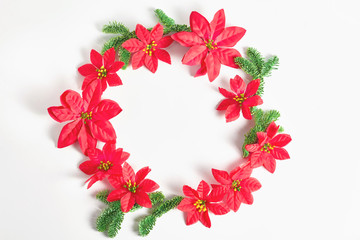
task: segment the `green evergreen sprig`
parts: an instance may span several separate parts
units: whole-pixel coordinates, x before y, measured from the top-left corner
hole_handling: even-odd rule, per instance
[[[155,225],[157,217],[158,218],[169,211],[176,208],[180,203],[183,199],[185,197],[180,196],[176,196],[171,199],[167,200],[154,209],[154,211],[149,215],[143,218],[139,223],[139,234],[142,236],[147,236],[153,228]]]
[[[111,48],[115,48],[118,53],[119,60],[125,63],[122,69],[126,69],[129,64],[130,58],[130,52],[120,46],[124,43],[124,42],[132,38],[137,38],[135,31],[130,31],[124,24],[114,21],[106,25],[104,25],[102,31],[108,34],[120,34],[117,36],[111,37],[103,46],[101,53],[104,54],[107,50]],[[168,34],[172,32],[191,31],[190,26],[184,25],[176,24],[174,20],[166,15],[161,9],[156,9],[154,12],[159,21],[164,27],[164,35]],[[149,32],[152,28],[148,28]]]
[[[269,77],[271,74],[272,70],[276,70],[279,64],[279,59],[277,56],[273,56],[266,60],[265,62],[265,59],[257,49],[251,47],[249,48],[248,48],[246,53],[248,58],[238,57],[235,58],[235,63],[244,71],[248,74],[254,79],[260,79],[260,85],[256,94],[260,96],[263,94],[264,90],[264,79],[265,77]]]
[[[108,202],[106,197],[110,194],[108,190],[100,191],[96,196],[96,198],[107,205],[108,207],[104,209],[98,217],[96,221],[96,227],[98,231],[103,232],[107,231],[108,236],[112,238],[116,236],[118,232],[121,228],[121,225],[124,219],[125,213],[121,211],[121,206],[120,201]],[[154,192],[149,194],[149,196],[153,206],[158,204],[164,202],[165,196],[160,192]],[[130,211],[130,213],[142,208],[142,207],[136,203]]]
[[[269,110],[265,111],[261,109],[257,108],[253,108],[252,114],[255,121],[255,126],[252,128],[250,130],[245,136],[244,142],[242,148],[243,152],[243,156],[246,157],[250,154],[249,153],[244,147],[248,144],[252,144],[257,142],[257,132],[265,132],[267,128],[270,124],[272,121],[276,121],[280,117],[280,113],[276,110]],[[283,131],[282,127],[280,130],[279,128],[279,132]]]

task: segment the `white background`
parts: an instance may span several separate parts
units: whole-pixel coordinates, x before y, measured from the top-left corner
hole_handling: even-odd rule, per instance
[[[359,226],[360,222],[359,107],[359,58],[360,28],[359,4],[356,0],[296,1],[274,0],[242,1],[196,1],[192,0],[170,1],[98,1],[0,0],[0,148],[1,152],[0,177],[0,239],[106,239],[105,234],[95,231],[95,220],[104,205],[95,199],[96,192],[107,187],[98,182],[88,191],[83,183],[88,177],[79,171],[78,166],[84,159],[77,145],[57,150],[56,144],[62,125],[52,120],[45,110],[50,106],[60,105],[59,96],[67,89],[80,90],[82,80],[76,68],[88,62],[91,49],[101,50],[102,44],[111,36],[101,33],[102,26],[113,20],[121,21],[132,30],[138,22],[150,27],[157,23],[152,11],[156,8],[161,8],[178,23],[187,24],[191,10],[197,10],[210,20],[218,9],[225,8],[227,26],[236,25],[248,30],[236,47],[243,55],[248,46],[256,47],[267,56],[279,55],[280,66],[266,82],[263,109],[278,109],[283,114],[279,122],[294,139],[286,148],[292,156],[290,160],[279,162],[274,175],[261,168],[254,170],[254,175],[262,184],[262,188],[254,194],[255,201],[252,206],[242,205],[239,211],[222,216],[211,216],[212,228],[208,229],[199,224],[186,227],[182,211],[172,211],[159,219],[148,239],[287,239],[360,239]],[[228,88],[229,79],[241,71],[223,66],[220,77],[211,84],[206,77],[192,78],[197,68],[181,65],[181,58],[188,49],[175,43],[168,48],[173,64],[160,63],[155,75],[145,69],[120,71],[124,85],[106,90],[104,97],[116,100],[124,111],[112,120],[118,136],[118,146],[131,153],[129,162],[136,170],[148,165],[153,169],[148,177],[158,182],[166,196],[182,194],[182,185],[187,184],[195,188],[202,179],[214,184],[210,168],[229,170],[240,162],[243,134],[253,125],[242,118],[226,125],[223,113],[218,113],[215,109],[222,97],[216,89],[220,86]],[[126,216],[118,239],[138,239],[136,220],[148,213],[145,209]]]

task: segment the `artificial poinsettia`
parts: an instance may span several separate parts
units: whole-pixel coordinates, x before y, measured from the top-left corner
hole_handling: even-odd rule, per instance
[[[157,69],[158,65],[158,59],[171,65],[171,59],[169,53],[161,48],[165,48],[169,46],[173,41],[171,37],[167,36],[163,38],[163,25],[158,24],[149,32],[143,25],[137,24],[135,32],[138,39],[134,38],[128,40],[123,43],[122,46],[123,47],[130,52],[133,53],[131,62],[134,70],[139,68],[145,64],[145,65],[151,72],[155,73]]]
[[[241,167],[237,167],[229,173],[228,172],[214,169],[212,169],[212,173],[216,181],[220,183],[220,185],[211,185],[215,189],[219,187],[226,189],[226,194],[224,198],[224,202],[229,208],[235,212],[239,209],[241,203],[252,204],[253,202],[253,197],[251,193],[252,192],[260,189],[261,185],[257,179],[250,177],[252,172],[252,168],[248,165]]]
[[[151,208],[152,204],[148,194],[154,191],[159,188],[159,185],[153,181],[149,179],[144,179],[151,170],[148,166],[141,169],[135,174],[133,169],[129,164],[125,162],[122,168],[121,174],[111,175],[108,179],[110,183],[115,189],[108,195],[107,200],[111,202],[120,200],[121,204],[121,209],[123,212],[127,212],[131,210],[135,203],[147,208]]]
[[[91,64],[86,64],[78,68],[79,73],[85,77],[82,86],[83,91],[91,82],[96,81],[100,81],[103,92],[107,87],[107,82],[111,86],[115,86],[122,85],[122,81],[116,72],[121,69],[124,65],[124,63],[120,61],[115,61],[115,48],[111,48],[105,52],[103,56],[95,50],[91,50],[90,56]]]
[[[95,182],[103,180],[111,175],[116,174],[122,171],[121,165],[127,160],[130,154],[126,152],[121,148],[116,149],[116,145],[115,142],[109,142],[104,145],[102,150],[95,148],[88,149],[87,152],[89,159],[81,164],[79,167],[81,171],[88,175],[93,175],[85,182],[89,182],[88,187],[89,189]]]
[[[259,95],[255,95],[259,87],[260,83],[260,79],[252,80],[247,86],[244,81],[240,76],[236,75],[234,79],[230,79],[230,85],[232,92],[230,92],[224,89],[219,87],[219,90],[222,95],[228,99],[223,99],[219,105],[218,104],[217,110],[226,110],[225,114],[226,122],[230,122],[238,119],[240,115],[240,111],[242,111],[244,118],[248,119],[252,119],[250,108],[259,105],[263,103],[263,101]]]
[[[86,154],[86,150],[89,148],[95,148],[98,139],[103,142],[112,141],[116,139],[116,135],[112,125],[108,120],[119,114],[122,110],[117,103],[111,100],[104,100],[100,101],[101,95],[101,88],[97,82],[92,82],[82,93],[82,98],[78,92],[71,90],[65,91],[60,97],[62,106],[52,107],[48,108],[48,112],[53,119],[61,123],[63,122],[72,121],[64,126],[61,131],[58,141],[58,147],[61,148],[66,147],[74,143],[78,140],[82,151]]]
[[[198,186],[197,191],[186,185],[183,186],[183,194],[187,197],[182,200],[178,206],[178,209],[182,211],[187,213],[186,221],[186,225],[190,225],[195,223],[200,220],[203,225],[209,228],[211,227],[211,222],[209,216],[209,210],[216,215],[222,215],[228,213],[229,209],[224,203],[220,202],[224,197],[225,193],[224,189],[220,188],[213,189],[209,195],[210,187],[205,181],[201,181]]]
[[[257,136],[258,142],[254,144],[249,144],[245,146],[245,149],[251,153],[249,159],[250,163],[253,168],[261,166],[264,166],[269,172],[273,173],[276,167],[276,163],[275,159],[282,160],[290,158],[289,154],[283,147],[287,145],[292,139],[291,139],[290,135],[286,134],[280,134],[276,135],[278,131],[279,127],[274,123],[276,122],[271,122],[266,131],[267,132],[257,132]]]
[[[241,57],[241,54],[236,50],[232,48],[245,34],[246,30],[240,27],[229,27],[225,28],[225,14],[223,9],[220,9],[214,16],[213,20],[209,23],[206,18],[194,10],[190,16],[190,24],[191,32],[181,32],[173,34],[172,38],[183,46],[190,47],[189,51],[185,54],[182,60],[182,63],[188,65],[196,65],[201,64],[200,68],[195,75],[195,77],[204,75],[207,73],[210,81],[213,81],[219,75],[221,64],[235,68],[239,67],[234,62],[234,57]]]

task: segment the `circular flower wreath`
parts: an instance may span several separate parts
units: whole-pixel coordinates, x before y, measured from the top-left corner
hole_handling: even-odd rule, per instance
[[[107,179],[114,188],[110,191],[106,190],[98,193],[97,198],[106,204],[107,208],[97,217],[97,230],[106,231],[110,237],[114,237],[120,228],[125,213],[142,208],[152,208],[152,213],[141,220],[139,224],[139,233],[143,236],[147,235],[154,226],[156,219],[171,209],[176,208],[186,213],[186,224],[190,225],[200,221],[206,228],[211,226],[209,212],[218,215],[226,214],[231,210],[236,212],[242,203],[253,204],[252,192],[260,189],[261,183],[250,175],[253,169],[262,166],[273,174],[276,164],[275,159],[281,160],[290,158],[284,147],[292,140],[289,134],[277,134],[283,130],[275,122],[281,114],[275,110],[264,111],[256,107],[262,104],[264,78],[270,76],[271,71],[278,66],[279,60],[275,55],[266,60],[255,48],[247,48],[247,58],[243,58],[237,50],[232,48],[245,34],[245,29],[238,27],[225,27],[225,19],[224,10],[218,10],[210,24],[199,12],[192,12],[190,16],[190,26],[177,24],[158,8],[155,12],[160,22],[150,30],[139,24],[132,33],[121,23],[113,22],[104,26],[103,33],[119,34],[104,44],[103,55],[92,49],[90,55],[91,63],[81,66],[78,70],[81,75],[85,77],[82,86],[82,95],[72,90],[67,90],[60,96],[61,106],[47,108],[50,116],[59,123],[71,121],[62,128],[58,141],[58,148],[66,147],[78,141],[82,152],[89,158],[78,166],[82,172],[92,176],[87,180],[89,189],[94,183]],[[188,65],[200,65],[200,69],[196,72],[195,77],[207,74],[210,81],[214,81],[219,74],[221,64],[235,68],[240,68],[253,78],[247,85],[239,75],[230,80],[230,91],[219,87],[219,92],[225,97],[216,108],[220,111],[225,111],[226,123],[239,118],[241,111],[244,118],[249,120],[254,117],[255,124],[245,136],[243,147],[243,155],[245,163],[228,172],[222,170],[212,169],[212,173],[218,184],[210,185],[202,180],[196,190],[186,185],[182,186],[185,197],[179,195],[167,200],[161,192],[154,192],[160,186],[146,177],[150,171],[150,167],[144,167],[136,173],[126,161],[130,155],[121,148],[116,148],[116,134],[109,120],[123,111],[115,101],[101,98],[103,91],[109,86],[123,85],[117,73],[121,68],[125,69],[130,61],[134,70],[144,65],[152,72],[156,72],[159,60],[171,64],[169,52],[162,50],[172,44],[174,40],[184,46],[190,48],[183,58],[182,63]],[[98,140],[105,143],[102,150],[96,148]],[[115,61],[117,50],[120,61]]]

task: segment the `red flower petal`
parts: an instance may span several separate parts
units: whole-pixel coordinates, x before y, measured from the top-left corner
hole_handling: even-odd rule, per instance
[[[92,186],[92,185],[98,181],[102,181],[105,177],[105,174],[102,172],[97,172],[97,173],[89,178],[86,182],[88,182],[87,190],[88,189]]]
[[[137,23],[136,28],[135,32],[137,36],[142,42],[146,44],[146,45],[150,43],[150,34],[148,30],[143,26],[141,24],[138,24]]]
[[[114,188],[118,189],[123,187],[124,183],[123,179],[121,174],[115,174],[108,177],[109,184],[110,183]],[[125,191],[125,188],[124,189]]]
[[[257,80],[252,80],[247,86],[244,96],[248,98],[249,97],[255,94],[256,94],[257,91],[259,87],[260,83],[260,79],[255,79]]]
[[[66,90],[60,97],[60,99],[62,104],[65,108],[69,108],[72,112],[77,113],[81,113],[83,106],[83,100],[80,95],[80,94],[72,90]]]
[[[223,111],[221,110],[226,110],[230,105],[235,104],[237,103],[232,99],[225,99],[221,101],[216,110]]]
[[[153,39],[156,43],[162,38],[163,34],[163,27],[159,22],[158,24],[154,26],[150,33],[150,37],[152,41]]]
[[[149,167],[145,167],[141,169],[136,173],[135,178],[135,182],[140,183],[142,182],[151,170]]]
[[[144,42],[137,40],[139,39],[133,38],[126,41],[121,46],[127,50],[132,53],[142,50],[146,48],[146,44]]]
[[[274,121],[272,122],[271,122],[267,128],[266,133],[267,131],[267,135],[270,139],[274,137],[278,131],[278,130],[280,126],[277,126]]]
[[[236,44],[244,35],[246,31],[246,30],[240,27],[226,27],[222,33],[214,40],[216,41],[218,46],[232,47],[236,45]]]
[[[222,184],[231,184],[232,182],[228,173],[225,171],[214,169],[212,169],[212,173],[217,182],[221,183]]]
[[[196,33],[192,32],[179,32],[177,33],[176,33],[171,36],[172,38],[173,39],[182,45],[182,46],[189,47],[196,45],[204,45],[204,42]]]
[[[113,65],[112,63],[112,66],[108,69],[108,73],[115,73],[121,69],[124,65],[124,62],[120,61],[116,61],[116,63],[115,61]]]
[[[243,179],[243,181],[242,179],[241,186],[250,190],[251,192],[259,190],[261,188],[261,184],[260,183],[257,179],[250,177],[251,178]]]
[[[237,75],[232,79],[230,79],[230,86],[232,91],[236,93],[238,96],[243,93],[244,93],[246,88],[246,84],[244,80],[238,75]]]
[[[111,86],[117,86],[122,85],[122,82],[120,78],[117,74],[109,74],[108,76],[107,74],[106,80],[110,87]]]
[[[200,213],[196,210],[191,211],[187,212],[186,223],[186,225],[190,225],[195,223],[199,221],[200,217]]]
[[[91,83],[96,80],[96,81],[100,81],[97,78],[97,74],[92,74],[87,76],[86,76],[84,80],[81,88],[82,90],[86,89],[87,86]]]
[[[258,142],[261,146],[265,144],[265,141],[269,140],[268,139],[267,134],[264,132],[258,132],[256,133],[257,135]]]
[[[182,62],[183,64],[192,66],[193,65],[197,65],[201,63],[201,62],[205,57],[208,51],[206,46],[202,45],[195,45],[197,46],[192,46],[184,56],[182,60]]]
[[[146,179],[142,181],[139,185],[139,189],[140,189],[145,192],[148,193],[152,192],[158,189],[159,187],[159,185],[155,182],[154,181],[149,179]]]
[[[92,134],[94,137],[95,138],[103,142],[111,141],[116,139],[116,134],[114,129],[112,125],[109,121],[105,120],[99,120],[97,121],[88,121],[87,124],[88,124]]]
[[[205,59],[206,68],[207,68],[208,77],[210,81],[211,82],[215,80],[219,74],[220,73],[220,69],[221,65],[219,59],[216,57],[211,53],[209,53]]]
[[[190,26],[191,30],[205,40],[209,39],[211,34],[210,27],[210,25],[206,18],[202,16],[202,15],[195,11],[192,11],[190,17]]]
[[[197,77],[205,75],[207,72],[207,70],[206,65],[204,61],[205,60],[201,61],[201,66],[198,70],[194,76],[195,77]]]
[[[61,123],[62,122],[73,120],[77,118],[78,116],[79,115],[74,113],[69,109],[62,107],[64,106],[60,106],[58,107],[50,107],[47,109],[50,116],[56,121]]]
[[[219,86],[219,91],[223,96],[227,98],[231,98],[231,99],[235,97],[236,95],[234,93],[230,92],[223,88],[220,88]]]
[[[79,165],[79,169],[83,172],[88,175],[91,175],[95,173],[98,169],[98,163],[89,160],[84,162]]]
[[[225,203],[229,208],[235,212],[238,211],[238,210],[240,206],[242,201],[241,200],[241,193],[239,192],[235,192],[232,190],[230,190],[225,198]]]
[[[281,160],[289,159],[290,157],[288,152],[283,148],[281,148],[275,147],[271,152],[272,156],[276,159]]]
[[[155,73],[158,67],[158,60],[156,56],[155,55],[149,56],[150,55],[145,55],[145,59],[144,62],[146,67],[153,73]]]
[[[62,129],[59,136],[58,143],[58,148],[63,148],[68,146],[76,142],[78,138],[78,135],[83,124],[84,123],[80,120],[82,119],[78,119],[65,125]]]
[[[223,9],[220,10],[215,13],[213,20],[210,23],[210,27],[212,35],[211,37],[212,39],[216,39],[217,36],[224,30],[225,26],[225,14]]]
[[[279,134],[274,137],[274,138],[269,141],[270,144],[278,147],[283,147],[285,146],[292,140],[290,135],[288,134]]]
[[[210,220],[208,211],[200,213],[200,217],[199,219],[202,224],[206,227],[210,228],[211,226],[211,222]]]
[[[213,189],[210,193],[206,198],[207,201],[212,202],[218,202],[222,200],[223,200],[224,197],[228,190],[228,188],[223,186],[219,186],[214,188]]]
[[[166,51],[161,49],[157,49],[154,53],[157,58],[162,61],[166,63],[171,64],[171,59],[169,53]]]
[[[198,193],[200,198],[203,199],[207,196],[210,191],[210,187],[203,179],[199,184],[197,190]]]
[[[114,190],[108,195],[107,200],[108,201],[110,202],[117,201],[123,198],[124,196],[125,195],[129,193],[125,188],[121,188]]]
[[[143,51],[139,51],[135,53],[134,53],[132,57],[132,61],[131,59],[133,70],[135,70],[139,68],[144,65],[144,61],[146,53]]]
[[[133,169],[126,161],[123,166],[122,172],[123,176],[125,182],[129,180],[134,183],[135,181],[135,174]]]
[[[110,141],[104,144],[106,145],[103,146],[103,150],[102,150],[104,155],[107,157],[105,158],[109,160],[112,155],[112,153],[116,150],[116,146],[115,141]]]
[[[78,138],[79,144],[82,151],[82,152],[86,155],[88,149],[91,149],[96,147],[97,140],[93,138],[87,126],[83,125],[79,133]]]
[[[92,81],[94,82],[90,83],[82,93],[83,99],[83,109],[86,111],[91,111],[95,106],[99,104],[101,97],[102,93],[102,89],[99,81]]]
[[[166,36],[162,38],[157,42],[157,48],[166,48],[168,47],[172,44],[173,40],[171,36]]]
[[[180,211],[187,212],[194,210],[194,208],[195,208],[193,204],[194,204],[194,200],[189,198],[184,198],[177,207]]]
[[[266,154],[264,152],[260,151],[257,151],[250,154],[250,163],[252,168],[255,168],[263,165],[264,159]]]
[[[234,105],[230,105],[227,109],[225,113],[226,122],[230,122],[235,120],[239,118],[240,114],[240,112],[241,108],[239,104],[232,104]]]
[[[274,173],[276,166],[276,162],[274,158],[271,154],[266,154],[266,156],[263,162],[263,164],[264,168],[268,170],[270,173]]]
[[[263,104],[263,101],[261,97],[257,95],[250,97],[244,100],[243,105],[249,107],[257,106]]]
[[[102,65],[103,67],[103,62],[102,55],[96,51],[95,50],[91,50],[90,57],[91,62],[95,67],[99,69],[99,67],[100,69]]]
[[[245,147],[246,150],[250,152],[254,152],[260,150],[260,148],[261,148],[259,144],[247,144]]]
[[[92,64],[86,64],[78,68],[79,73],[83,76],[86,76],[91,74],[96,73],[96,67]]]
[[[230,211],[229,208],[227,208],[224,204],[220,203],[210,203],[206,205],[210,211],[216,215],[223,215],[229,212]]]
[[[111,48],[109,49],[105,52],[103,56],[104,60],[104,65],[105,69],[109,69],[111,66],[115,61],[115,57],[116,53],[114,48]]]
[[[129,158],[130,154],[126,152],[122,152],[120,160],[121,159],[120,163],[121,161],[121,164],[127,160]]]
[[[106,99],[104,100],[102,100],[93,110],[93,121],[100,120],[108,120],[118,115],[122,110],[119,105],[115,101]]]
[[[194,198],[198,199],[199,197],[198,193],[195,191],[197,190],[195,190],[190,187],[186,185],[184,185],[183,188],[183,192],[185,196],[192,198]]]
[[[252,118],[251,112],[249,107],[245,105],[243,105],[242,109],[242,113],[245,119],[251,120]]]
[[[135,199],[130,192],[126,193],[121,199],[121,210],[126,213],[127,212],[129,212],[134,205],[135,203]]]
[[[254,199],[253,198],[252,194],[251,194],[250,190],[243,188],[241,188],[240,193],[241,195],[242,193],[242,202],[250,205],[253,204]]]
[[[150,199],[148,195],[144,192],[136,191],[136,193],[134,195],[136,203],[143,207],[150,208],[152,207],[152,204]]]
[[[234,68],[239,68],[239,66],[235,64],[235,60],[234,62],[235,57],[241,57],[241,55],[237,50],[228,48],[219,48],[216,50],[211,52],[220,60],[221,64]]]
[[[252,172],[252,168],[248,165],[247,165],[243,167],[238,167],[234,169],[234,170],[230,172],[230,176],[232,180],[237,180],[249,178]]]

